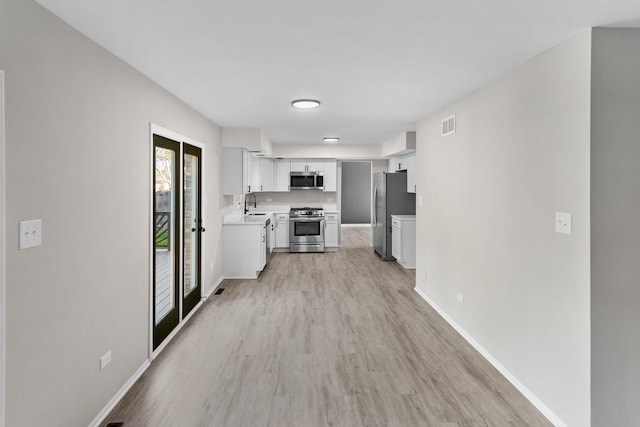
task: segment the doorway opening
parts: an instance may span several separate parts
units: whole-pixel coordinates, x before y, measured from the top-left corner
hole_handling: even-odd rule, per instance
[[[371,162],[352,162],[342,161],[342,168],[341,209],[341,222],[343,225],[350,224],[371,224]]]

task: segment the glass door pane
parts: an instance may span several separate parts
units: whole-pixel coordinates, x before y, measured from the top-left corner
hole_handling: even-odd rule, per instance
[[[154,134],[154,234],[153,238],[154,274],[154,350],[178,324],[178,280],[179,258],[178,233],[179,181],[180,177],[177,173],[179,160],[179,143]]]
[[[184,226],[183,235],[183,269],[184,273],[183,280],[183,319],[200,300],[201,264],[200,260],[201,254],[201,238],[203,230],[201,216],[201,174],[200,149],[184,143],[183,172],[183,222]]]

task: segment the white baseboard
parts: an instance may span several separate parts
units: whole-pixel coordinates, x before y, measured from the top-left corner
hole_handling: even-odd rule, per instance
[[[470,335],[447,314],[432,300],[416,286],[414,291],[419,295],[447,322],[471,345],[490,363],[519,391],[556,427],[567,427],[567,424],[563,421],[534,394],[529,390],[508,370]]]
[[[94,419],[89,425],[89,427],[98,427],[115,407],[135,383],[150,366],[150,361],[147,359],[126,382],[123,386]]]

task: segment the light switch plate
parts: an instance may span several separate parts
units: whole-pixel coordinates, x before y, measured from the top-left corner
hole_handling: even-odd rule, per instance
[[[111,361],[111,350],[108,351],[108,352],[103,355],[100,359],[100,371],[102,371]]]
[[[571,214],[567,213],[559,212],[555,212],[555,231],[559,233],[568,234],[566,235],[571,235],[572,221]]]
[[[22,221],[19,224],[19,249],[25,249],[40,246],[42,245],[42,223],[41,219],[34,220]]]

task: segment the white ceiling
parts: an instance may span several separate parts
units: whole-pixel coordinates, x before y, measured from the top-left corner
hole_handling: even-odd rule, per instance
[[[319,143],[324,136],[340,136],[342,143],[380,143],[415,127],[415,122],[436,109],[497,77],[537,54],[590,27],[629,22],[640,23],[640,0],[628,0],[295,0],[36,0],[41,4],[221,126],[261,128],[274,143]],[[295,110],[290,107],[291,99],[318,98],[323,105],[317,110]]]

